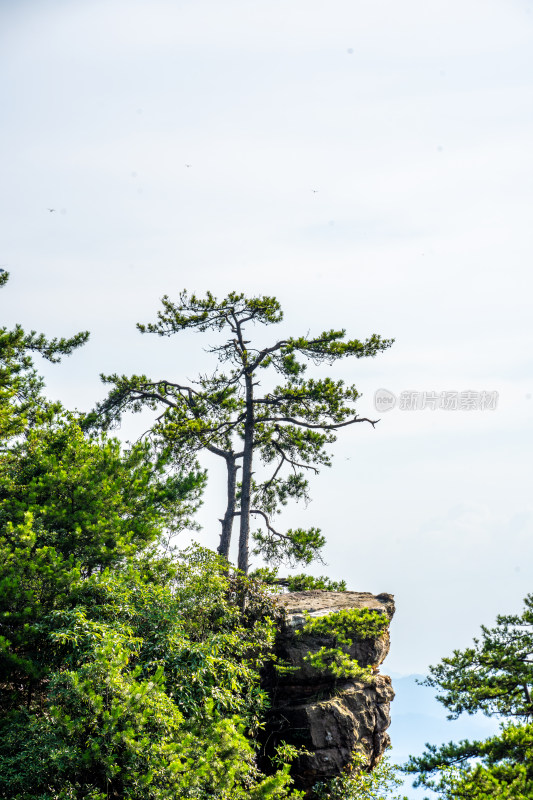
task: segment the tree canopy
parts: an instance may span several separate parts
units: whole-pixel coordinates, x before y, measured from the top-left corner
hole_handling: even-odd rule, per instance
[[[278,324],[284,316],[276,298],[263,296],[249,298],[235,292],[218,301],[210,292],[203,298],[182,292],[176,303],[165,295],[156,322],[138,325],[139,331],[169,337],[187,329],[225,333],[223,340],[209,349],[219,363],[212,374],[201,376],[191,384],[178,383],[173,376],[155,379],[143,375],[102,377],[112,388],[106,400],[97,408],[96,417],[104,428],[115,424],[126,411],[138,412],[148,407],[159,414],[151,430],[152,440],[182,464],[203,450],[224,459],[227,470],[227,500],[218,552],[228,559],[234,519],[240,517],[238,568],[247,574],[249,566],[250,517],[259,521],[262,527],[253,533],[256,550],[275,563],[285,559],[306,564],[318,555],[325,541],[319,529],[293,529],[282,532],[274,528],[272,518],[289,499],[305,499],[308,495],[306,472],[317,472],[319,467],[331,464],[327,446],[335,441],[338,429],[361,422],[374,425],[376,421],[356,414],[357,388],[329,378],[304,378],[308,363],[329,364],[346,357],[373,357],[393,343],[375,334],[363,341],[346,338],[345,330],[328,330],[315,335],[281,338],[266,347],[256,347],[248,337],[248,326]],[[261,372],[269,370],[283,381],[261,393]],[[256,476],[257,460],[268,472],[260,481]]]
[[[74,554],[87,573],[118,564],[128,553],[137,551],[187,526],[191,514],[196,508],[206,476],[196,470],[186,473],[168,473],[164,461],[153,453],[148,443],[139,443],[124,451],[117,439],[85,436],[73,415],[64,412],[55,414],[40,425],[32,429],[0,458],[0,524],[22,524],[26,515],[31,514],[38,531],[41,545],[52,546],[63,556]]]
[[[436,696],[449,711],[452,719],[465,712],[469,714],[480,712],[503,719],[499,734],[484,741],[451,742],[440,747],[429,745],[421,757],[410,759],[405,771],[418,775],[415,784],[435,789],[447,800],[488,800],[495,797],[505,800],[524,800],[533,796],[533,595],[527,595],[522,615],[500,615],[494,628],[482,627],[481,637],[474,640],[473,646],[462,651],[458,650],[432,668],[424,684],[437,688],[441,693]]]
[[[80,332],[69,338],[58,338],[48,339],[43,333],[39,334],[32,330],[28,333],[18,324],[11,330],[0,326],[0,443],[8,442],[10,438],[19,434],[33,421],[38,413],[42,414],[46,404],[42,394],[43,382],[36,369],[33,360],[33,354],[37,353],[50,362],[55,363],[59,362],[63,356],[69,355],[89,339],[89,331]],[[5,286],[9,279],[9,272],[3,271],[0,275],[0,288]]]
[[[247,395],[233,366],[228,385],[217,386],[217,374],[190,389],[194,399],[180,411],[177,395],[159,386],[152,399],[155,408],[170,397],[173,413],[157,422],[153,438],[126,447],[107,433],[89,431],[86,416],[70,412],[47,400],[32,355],[37,352],[53,361],[73,351],[88,338],[84,332],[70,339],[51,339],[17,328],[0,330],[0,794],[1,800],[296,800],[303,795],[294,789],[290,769],[298,749],[282,743],[268,764],[258,762],[259,738],[269,701],[260,681],[261,669],[271,657],[278,611],[262,582],[229,570],[227,558],[196,546],[180,554],[168,539],[190,523],[206,478],[195,461],[201,441],[242,460],[244,448],[231,450],[234,440],[245,435]],[[288,378],[276,411],[260,410],[261,426],[255,428],[251,446],[264,455],[277,439],[267,416],[294,413],[299,408],[291,393],[309,394],[299,418],[314,432],[329,418],[332,429],[351,420],[341,398],[318,392],[299,378]],[[369,777],[362,766],[317,790],[321,798],[382,796],[392,781],[386,766]],[[305,437],[283,456],[289,462],[297,452],[305,465],[317,460]],[[277,485],[278,500],[290,495],[291,476]],[[125,407],[147,401],[130,391]],[[300,374],[287,352],[287,374]],[[306,575],[294,576],[295,585],[308,587]],[[269,490],[251,482],[251,493]],[[240,376],[255,375],[246,371],[247,355]],[[277,315],[265,308],[264,319]],[[243,492],[235,487],[235,504]]]
[[[287,757],[266,776],[256,767],[254,736],[267,700],[259,685],[259,669],[271,646],[274,630],[267,599],[250,585],[248,612],[241,612],[237,599],[243,592],[216,555],[199,549],[180,556],[166,547],[168,534],[183,527],[196,505],[205,476],[200,472],[169,473],[163,459],[145,442],[126,449],[106,435],[83,434],[76,416],[47,403],[41,392],[42,383],[28,355],[32,341],[18,328],[11,341],[15,346],[0,351],[5,387],[17,389],[0,396],[2,419],[16,422],[3,427],[0,452],[0,798],[11,800],[107,800],[113,796],[131,800],[170,800],[176,798],[235,800],[298,797],[292,790]],[[39,391],[25,394],[23,407],[19,389],[28,377]]]

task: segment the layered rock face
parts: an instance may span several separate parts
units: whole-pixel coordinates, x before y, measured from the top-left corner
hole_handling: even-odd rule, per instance
[[[394,696],[389,676],[379,674],[378,668],[389,652],[388,629],[377,637],[353,641],[347,653],[363,667],[371,666],[374,675],[369,683],[354,679],[336,678],[327,670],[323,671],[311,666],[306,658],[309,653],[317,653],[322,647],[331,645],[331,638],[325,635],[297,634],[305,625],[307,611],[311,619],[350,609],[370,609],[386,616],[390,622],[394,613],[394,596],[387,594],[374,595],[362,592],[334,592],[314,590],[284,594],[277,599],[283,612],[276,648],[277,661],[295,669],[278,671],[272,665],[264,675],[264,684],[270,695],[272,706],[265,737],[265,753],[271,753],[280,741],[307,748],[309,754],[300,757],[293,767],[297,787],[306,791],[306,798],[313,798],[312,786],[316,783],[338,775],[351,760],[355,750],[364,753],[371,768],[375,765],[390,742],[387,729],[390,724],[389,705]]]

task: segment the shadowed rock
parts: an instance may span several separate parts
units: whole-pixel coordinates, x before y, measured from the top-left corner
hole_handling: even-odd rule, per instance
[[[304,627],[307,612],[312,619],[344,610],[369,608],[384,615],[391,621],[395,609],[393,596],[389,594],[374,595],[364,592],[334,592],[313,590],[285,594],[276,599],[283,613],[276,644],[277,661],[294,669],[279,672],[273,664],[265,671],[263,683],[270,695],[272,707],[264,737],[264,752],[270,755],[281,741],[305,747],[310,753],[300,757],[293,767],[293,774],[298,788],[304,789],[309,800],[313,797],[312,786],[316,783],[338,775],[349,762],[355,750],[364,753],[371,769],[391,742],[386,730],[390,724],[389,705],[394,696],[389,677],[378,673],[378,668],[389,652],[389,638],[388,629],[379,636],[360,640],[355,639],[347,652],[362,667],[370,666],[375,674],[369,683],[354,679],[337,679],[328,671],[321,671],[304,660],[309,653],[317,653],[322,646],[331,647],[333,636],[296,633]]]

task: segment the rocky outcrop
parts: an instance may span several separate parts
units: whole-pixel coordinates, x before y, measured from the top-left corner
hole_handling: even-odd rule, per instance
[[[387,730],[390,723],[389,704],[394,696],[389,676],[379,674],[378,668],[389,652],[388,628],[376,638],[354,639],[347,653],[363,667],[371,666],[373,674],[370,682],[336,678],[328,671],[320,670],[310,664],[305,656],[333,643],[327,635],[298,634],[305,624],[305,611],[313,618],[324,616],[346,609],[371,609],[391,619],[394,613],[394,596],[387,594],[374,595],[362,592],[334,592],[314,590],[281,595],[278,599],[282,612],[276,647],[277,663],[283,665],[281,672],[273,663],[264,675],[264,686],[268,690],[272,705],[265,734],[264,753],[270,755],[281,741],[306,748],[309,754],[301,756],[292,768],[297,787],[306,791],[306,798],[313,798],[312,787],[315,783],[338,775],[351,760],[356,749],[364,754],[371,769],[376,764],[390,742]]]

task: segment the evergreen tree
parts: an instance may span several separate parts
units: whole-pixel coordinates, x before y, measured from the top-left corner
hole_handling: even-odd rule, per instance
[[[533,594],[525,598],[525,609],[521,615],[499,615],[495,628],[482,627],[482,635],[472,646],[462,651],[456,650],[453,655],[431,669],[425,684],[443,691],[436,697],[450,712],[449,718],[454,719],[464,712],[471,714],[478,712],[503,719],[500,733],[484,741],[451,742],[440,747],[429,745],[421,757],[410,759],[405,770],[418,776],[415,783],[436,790],[447,800],[488,800],[495,797],[504,800],[529,800],[533,795]]]
[[[167,445],[156,452],[148,441],[124,450],[115,439],[83,433],[77,417],[46,401],[31,357],[35,351],[55,362],[81,344],[88,335],[52,341],[17,327],[12,331],[0,330],[0,754],[0,799],[5,800],[260,800],[297,800],[302,794],[293,790],[289,769],[298,750],[284,744],[276,754],[268,776],[257,767],[257,734],[269,701],[260,685],[260,669],[270,656],[275,634],[275,606],[256,581],[229,575],[225,558],[197,548],[180,555],[166,547],[168,536],[181,529],[195,509],[205,477],[195,466],[193,447],[181,470],[169,472],[167,457],[176,450],[169,429]],[[368,789],[377,798],[377,782],[355,774],[321,790],[328,796],[365,797]],[[245,593],[249,602],[243,611],[240,600]]]
[[[330,379],[304,378],[307,362],[330,364],[344,357],[373,357],[393,343],[375,335],[364,341],[346,340],[344,329],[325,331],[317,335],[283,338],[266,347],[253,347],[247,337],[247,327],[256,324],[268,325],[279,323],[283,317],[280,303],[273,297],[247,297],[233,292],[219,302],[210,292],[204,299],[182,292],[176,304],[165,295],[156,323],[137,325],[140,331],[169,337],[184,330],[227,332],[225,340],[210,349],[220,364],[212,375],[200,377],[193,385],[183,385],[170,378],[153,380],[144,375],[102,377],[113,387],[108,397],[96,410],[101,425],[113,425],[126,410],[137,412],[147,407],[160,412],[151,434],[162,448],[171,450],[179,462],[204,450],[224,459],[227,469],[227,502],[218,551],[228,559],[234,518],[240,517],[238,568],[247,574],[249,563],[250,516],[260,520],[264,528],[255,532],[256,549],[272,562],[285,559],[307,563],[317,556],[325,541],[318,528],[278,531],[273,527],[272,517],[288,499],[307,498],[306,471],[317,472],[319,466],[331,464],[326,446],[334,442],[339,428],[362,422],[374,425],[375,421],[357,416],[355,405],[359,395],[355,387]],[[269,368],[284,381],[261,395],[259,389],[259,375]],[[254,457],[270,470],[269,476],[261,482],[254,480]]]
[[[168,473],[166,462],[154,454],[148,443],[139,443],[124,451],[119,441],[103,435],[97,437],[84,434],[74,416],[64,412],[57,412],[38,426],[28,430],[25,436],[0,456],[0,529],[23,523],[25,517],[30,513],[38,532],[38,545],[52,547],[63,557],[75,557],[84,574],[120,565],[125,557],[176,533],[190,525],[190,519],[198,504],[205,477],[199,470],[183,473]]]
[[[203,473],[167,474],[164,462],[143,442],[124,452],[117,441],[83,434],[74,416],[48,406],[39,392],[37,402],[47,413],[32,413],[32,425],[12,442],[5,442],[0,458],[0,797],[9,800],[103,800],[117,796],[132,800],[217,799],[222,800],[279,800],[293,796],[288,762],[262,776],[255,763],[254,734],[267,700],[259,685],[259,670],[275,636],[267,601],[248,587],[249,612],[240,612],[237,599],[242,592],[213,553],[191,552],[182,560],[160,553],[168,533],[179,529],[194,509],[203,481]],[[12,402],[3,397],[0,406]]]
[[[11,331],[5,327],[0,327],[0,447],[11,438],[23,432],[43,411],[46,404],[42,395],[43,382],[35,368],[32,356],[36,352],[49,361],[55,363],[59,362],[63,356],[69,355],[89,339],[89,331],[81,332],[70,338],[48,339],[42,334],[37,334],[34,330],[27,334],[20,325],[16,325]],[[0,287],[4,287],[9,279],[9,273],[5,271],[0,274]]]
[[[125,569],[132,560],[147,554],[168,534],[181,528],[196,505],[204,477],[201,473],[166,476],[162,463],[152,462],[148,446],[141,444],[122,454],[119,442],[102,437],[95,439],[85,437],[74,419],[65,413],[36,426],[0,456],[0,683],[5,704],[18,703],[21,697],[39,693],[47,679],[50,651],[43,643],[42,621],[50,612],[72,606],[80,581],[94,573],[102,573],[106,568]]]

